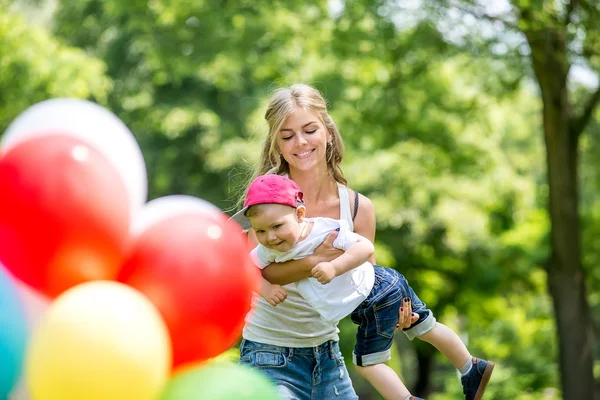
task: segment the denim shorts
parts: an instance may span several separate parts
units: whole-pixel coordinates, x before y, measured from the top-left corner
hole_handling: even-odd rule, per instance
[[[337,341],[329,341],[315,347],[297,348],[283,347],[259,343],[243,339],[240,345],[240,363],[249,365],[261,371],[269,377],[277,386],[282,400],[357,400],[358,398],[353,388]]]
[[[353,363],[359,366],[365,366],[383,363],[391,358],[391,348],[399,315],[399,309],[402,305],[402,300],[407,297],[411,299],[412,310],[419,315],[419,319],[408,328],[403,330],[407,337],[411,340],[429,331],[434,327],[436,320],[432,313],[418,297],[408,283],[404,276],[393,269],[378,266],[374,266],[375,274],[375,283],[369,295],[351,314],[352,321],[358,325],[355,348],[353,354]]]

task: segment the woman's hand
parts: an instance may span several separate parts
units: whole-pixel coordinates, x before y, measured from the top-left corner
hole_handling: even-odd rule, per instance
[[[328,262],[338,257],[344,253],[343,251],[333,247],[333,242],[337,236],[337,232],[331,232],[324,242],[318,247],[313,254],[305,258],[297,260],[292,260],[281,263],[273,263],[262,270],[262,274],[265,279],[273,284],[286,285],[312,276],[312,271],[315,266],[322,262]]]
[[[396,326],[396,330],[408,328],[419,319],[419,315],[412,312],[412,306],[410,298],[404,298],[402,307],[399,310],[399,316],[398,323]]]
[[[344,253],[344,251],[333,247],[333,243],[339,233],[334,231],[329,234],[323,243],[320,244],[315,250],[313,254],[309,256],[311,260],[311,264],[315,266],[322,262],[328,262],[338,257]]]

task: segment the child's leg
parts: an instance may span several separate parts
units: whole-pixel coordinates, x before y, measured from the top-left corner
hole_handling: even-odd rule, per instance
[[[439,350],[459,370],[465,365],[470,366],[472,357],[460,337],[450,328],[438,322],[437,321],[433,328],[429,331],[417,337],[418,338],[431,344]],[[462,374],[468,371],[461,371]]]
[[[401,290],[408,295],[403,301],[404,307],[411,307],[413,312],[419,315],[419,320],[408,329],[403,330],[407,337],[412,340],[416,337],[433,345],[456,366],[462,374],[466,373],[472,364],[472,357],[464,344],[460,338],[453,330],[437,321],[433,314],[416,294],[404,276],[400,275],[401,278],[399,282]]]
[[[448,327],[437,322],[430,310],[426,309],[425,305],[417,296],[407,282],[403,277],[403,282],[407,285],[412,310],[420,316],[418,321],[409,328],[403,331],[410,340],[417,337],[432,344],[455,365],[461,375],[461,382],[463,387],[463,391],[466,400],[480,400],[483,396],[487,385],[490,379],[494,366],[494,362],[471,357],[466,347],[462,341],[454,331]]]
[[[414,399],[395,371],[385,364],[391,357],[391,348],[395,332],[395,328],[398,321],[398,312],[404,294],[398,288],[399,276],[395,270],[375,266],[375,283],[369,295],[351,315],[352,321],[358,325],[357,339],[353,355],[353,361],[358,372],[387,400],[399,400]]]
[[[406,387],[393,369],[384,363],[361,367],[356,365],[357,372],[362,376],[387,400],[404,400],[411,395]]]

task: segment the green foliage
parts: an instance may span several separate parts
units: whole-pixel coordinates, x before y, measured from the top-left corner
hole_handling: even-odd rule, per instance
[[[531,73],[524,38],[495,21],[465,17],[447,8],[447,1],[423,2],[426,18],[419,10],[399,8],[395,1],[351,1],[332,11],[330,1],[172,1],[62,0],[52,21],[53,33],[30,27],[18,16],[0,10],[0,132],[26,107],[45,98],[67,96],[89,98],[109,107],[132,129],[142,147],[149,173],[151,198],[174,193],[194,194],[229,210],[236,203],[239,188],[256,162],[266,127],[262,119],[266,97],[273,88],[298,81],[315,84],[325,95],[347,147],[343,168],[351,186],[373,199],[377,214],[377,261],[402,272],[439,319],[466,338],[472,354],[494,359],[498,364],[487,398],[559,399],[553,315],[542,266],[548,252],[547,193],[539,99],[529,80]],[[583,198],[585,260],[592,308],[600,310],[597,238],[599,222],[597,193],[600,187],[596,155],[600,149],[598,123],[583,144],[582,181],[586,182]],[[413,386],[420,380],[415,365],[420,356],[434,357],[429,399],[448,400],[461,397],[455,369],[429,347],[399,338],[391,365]],[[341,322],[341,348],[349,363],[356,328],[348,319]],[[578,14],[586,24],[581,49],[596,45],[589,16]],[[369,386],[348,367],[362,399],[376,398]],[[458,2],[472,16],[486,10],[477,1]],[[563,17],[567,9],[551,11]],[[589,56],[590,67],[599,61]]]
[[[1,7],[0,13],[0,132],[4,131],[12,119],[32,104],[52,97],[66,97],[89,98],[101,103],[105,102],[112,87],[112,83],[105,73],[106,68],[104,62],[86,55],[81,49],[68,46],[44,30],[28,26],[22,17]]]

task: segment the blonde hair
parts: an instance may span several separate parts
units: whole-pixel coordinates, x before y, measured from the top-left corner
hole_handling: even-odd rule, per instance
[[[269,127],[268,133],[264,140],[261,155],[256,169],[252,178],[248,181],[248,185],[258,176],[266,174],[289,174],[289,164],[281,155],[278,146],[278,133],[289,116],[299,107],[307,111],[312,112],[319,118],[329,133],[331,140],[326,149],[326,161],[329,174],[336,181],[344,185],[348,184],[340,167],[343,158],[344,146],[341,136],[327,109],[327,103],[319,91],[313,87],[305,84],[298,83],[290,86],[277,89],[271,94],[264,118],[267,122]]]

